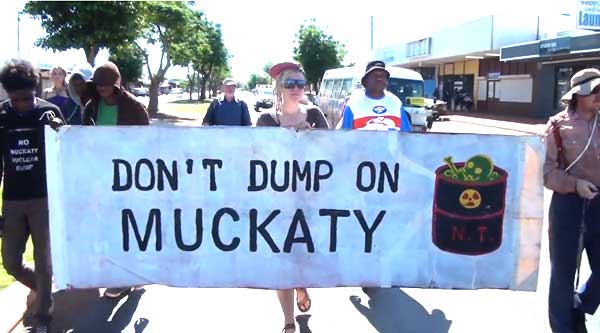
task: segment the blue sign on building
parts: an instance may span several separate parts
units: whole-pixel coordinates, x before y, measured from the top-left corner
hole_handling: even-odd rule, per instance
[[[577,3],[576,17],[578,29],[600,30],[600,1],[579,0]]]

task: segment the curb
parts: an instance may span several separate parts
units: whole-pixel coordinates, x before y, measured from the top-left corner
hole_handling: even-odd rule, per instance
[[[0,316],[0,332],[10,333],[19,325],[22,319],[22,316],[26,309],[26,299],[30,289],[17,282],[14,282],[6,288],[0,291],[0,304],[3,304],[2,316]]]

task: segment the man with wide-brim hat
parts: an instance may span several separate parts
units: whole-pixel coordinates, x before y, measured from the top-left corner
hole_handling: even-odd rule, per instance
[[[353,94],[345,105],[341,122],[338,126],[345,129],[378,130],[386,131],[393,130],[407,132],[411,131],[411,126],[410,121],[406,112],[402,107],[402,103],[398,97],[386,90],[390,74],[386,69],[383,61],[376,60],[368,63],[361,79],[361,83],[365,88],[364,93]]]
[[[583,96],[590,95],[597,86],[600,85],[600,70],[593,68],[584,69],[574,74],[570,81],[571,89],[561,97],[561,101],[569,101],[573,98],[573,94],[577,94]]]
[[[208,109],[203,120],[203,126],[211,126],[215,125],[228,126],[249,126],[252,124],[247,104],[235,96],[235,91],[238,83],[232,78],[226,78],[222,84],[223,95],[213,100]]]
[[[549,210],[549,244],[551,268],[548,310],[550,326],[553,332],[586,332],[585,321],[585,314],[594,314],[600,304],[600,215],[600,198],[597,194],[600,187],[600,147],[600,118],[597,114],[600,110],[600,71],[596,69],[585,69],[574,74],[570,82],[571,89],[560,98],[568,104],[567,108],[550,119],[547,126],[546,145],[546,155],[543,169],[544,185],[553,192]],[[574,292],[575,273],[580,262],[583,249],[585,249],[592,272],[592,276]]]

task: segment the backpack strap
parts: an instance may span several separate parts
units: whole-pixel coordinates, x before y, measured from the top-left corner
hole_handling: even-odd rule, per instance
[[[560,118],[556,118],[551,121],[552,126],[550,130],[553,136],[557,150],[557,157],[558,163],[560,168],[564,170],[568,164],[564,154],[562,139],[560,135],[560,124],[564,119],[564,117]]]

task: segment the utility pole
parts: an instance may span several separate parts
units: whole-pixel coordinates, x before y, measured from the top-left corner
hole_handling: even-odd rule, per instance
[[[19,11],[17,15],[18,26],[17,29],[17,48],[18,56],[19,60],[21,58],[20,55],[20,19],[21,11]]]
[[[374,39],[373,34],[374,22],[374,18],[372,15],[370,18],[370,49],[372,52],[373,48],[373,41]]]

